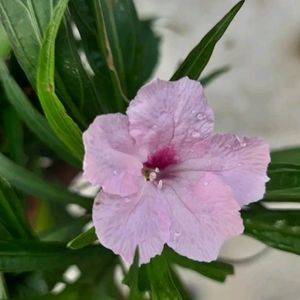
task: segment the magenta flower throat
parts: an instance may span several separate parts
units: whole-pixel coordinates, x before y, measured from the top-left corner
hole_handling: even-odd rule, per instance
[[[98,116],[83,135],[85,149],[84,166],[84,174],[91,183],[102,188],[95,200],[93,211],[93,220],[100,243],[120,255],[125,261],[132,263],[136,247],[139,247],[140,263],[146,263],[154,256],[160,254],[166,244],[180,254],[199,261],[210,261],[216,259],[224,241],[243,232],[243,224],[239,211],[242,206],[261,199],[265,191],[265,184],[268,179],[266,172],[270,158],[268,145],[259,138],[245,137],[229,134],[213,134],[214,117],[212,109],[208,105],[201,86],[199,82],[184,78],[173,82],[156,80],[141,88],[135,98],[130,104],[125,115],[119,113]]]

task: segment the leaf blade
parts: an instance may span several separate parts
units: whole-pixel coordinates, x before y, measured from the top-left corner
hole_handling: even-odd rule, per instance
[[[103,258],[112,256],[111,252],[99,246],[86,248],[79,250],[72,250],[67,248],[64,244],[55,242],[23,241],[8,241],[0,240],[0,270],[4,272],[17,272],[40,271],[54,269],[64,267],[75,263],[92,260],[101,257]]]
[[[48,146],[56,153],[66,161],[75,166],[80,167],[81,162],[73,158],[72,160],[72,154],[66,147],[57,137],[49,126],[46,120],[33,106],[27,98],[21,89],[10,74],[4,62],[0,60],[0,79],[2,83],[7,99],[17,112],[19,116],[23,121],[38,138]]]
[[[24,212],[22,208],[21,204],[17,196],[14,192],[10,186],[7,181],[0,177],[0,208],[1,206],[0,215],[0,221],[12,237],[22,239],[32,239],[33,235],[28,226],[25,220]]]
[[[87,198],[78,195],[70,192],[63,187],[59,185],[47,182],[33,173],[22,167],[17,165],[0,153],[0,176],[4,177],[11,185],[25,193],[39,197],[44,198],[55,201],[58,203],[64,204],[73,203],[78,204],[86,208],[90,208],[91,204]]]
[[[233,19],[243,5],[246,0],[242,0],[235,5],[211,30],[207,33],[199,43],[188,55],[184,61],[177,70],[171,78],[171,80],[177,80],[185,76],[187,76],[191,79],[197,80],[201,74],[208,62],[213,52],[214,48],[216,44],[220,39],[223,35]]]
[[[80,234],[72,240],[69,242],[67,246],[72,249],[80,249],[85,247],[97,241],[97,235],[96,237],[95,227],[93,227]]]
[[[40,50],[37,74],[37,87],[39,99],[49,124],[60,139],[69,149],[77,159],[82,160],[84,151],[83,149],[82,136],[82,132],[74,121],[68,116],[64,107],[55,93],[54,75],[55,63],[55,41],[58,31],[61,22],[68,4],[68,0],[61,0],[55,8],[52,19],[48,27]]]

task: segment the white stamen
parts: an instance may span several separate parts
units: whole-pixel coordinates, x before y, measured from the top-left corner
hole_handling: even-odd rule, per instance
[[[157,173],[161,172],[160,171],[159,168],[155,168],[154,172],[155,171]]]
[[[162,179],[161,181],[160,179],[157,185],[157,188],[161,190],[163,185]]]
[[[153,182],[157,177],[157,173],[155,172],[150,172],[149,177],[149,181]]]

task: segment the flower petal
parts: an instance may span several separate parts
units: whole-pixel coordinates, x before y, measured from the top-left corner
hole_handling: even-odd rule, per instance
[[[177,81],[171,81],[156,80],[141,88],[135,98],[130,104],[127,110],[127,114],[129,118],[131,136],[134,137],[138,145],[147,150],[150,154],[169,145],[181,148],[183,144],[194,142],[195,137],[199,138],[203,137],[212,132],[213,126],[213,113],[207,102],[203,92],[203,89],[199,82],[189,79],[186,77]]]
[[[193,186],[189,186],[187,178],[181,177],[174,178],[171,180],[167,180],[164,184],[165,193],[172,211],[172,222],[170,232],[170,239],[167,244],[180,254],[195,260],[208,262],[216,259],[218,255],[223,242],[233,236],[243,233],[243,224],[239,212],[239,207],[234,198],[231,190],[218,176],[208,173],[203,173],[197,184]]]
[[[240,137],[236,135],[226,134],[217,134],[200,142],[192,148],[190,154],[185,156],[190,158],[180,166],[176,166],[177,171],[185,169],[190,171],[193,170],[209,171],[218,175],[233,189],[234,195],[240,206],[262,199],[265,192],[265,184],[269,179],[266,174],[268,165],[270,161],[270,153],[269,146],[262,140],[258,138],[244,137]]]
[[[83,135],[85,154],[83,166],[84,174],[91,183],[96,185],[100,185],[105,192],[124,196],[138,192],[144,183],[145,180],[142,174],[142,162],[138,158],[135,142],[129,134],[128,127],[128,116],[117,113],[98,116]]]
[[[164,198],[160,190],[151,183],[148,182],[141,193],[125,198],[114,196],[101,192],[96,199],[93,210],[93,222],[96,228],[97,235],[101,244],[110,249],[115,253],[121,255],[126,262],[132,263],[135,253],[136,248],[139,247],[139,253],[140,263],[147,263],[152,257],[161,253],[164,245],[169,238],[169,231],[170,221],[167,203]]]

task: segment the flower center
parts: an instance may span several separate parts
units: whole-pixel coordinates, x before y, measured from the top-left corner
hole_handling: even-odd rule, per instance
[[[143,173],[147,181],[154,182],[160,190],[162,187],[162,175],[160,171],[173,164],[177,162],[176,157],[176,152],[174,148],[170,147],[166,147],[157,151],[153,154],[149,155],[147,160],[144,164]]]
[[[172,164],[173,164],[177,162],[176,157],[176,150],[172,147],[165,147],[148,156],[148,158],[144,165],[147,168],[153,169],[157,168],[161,170],[162,170]]]

